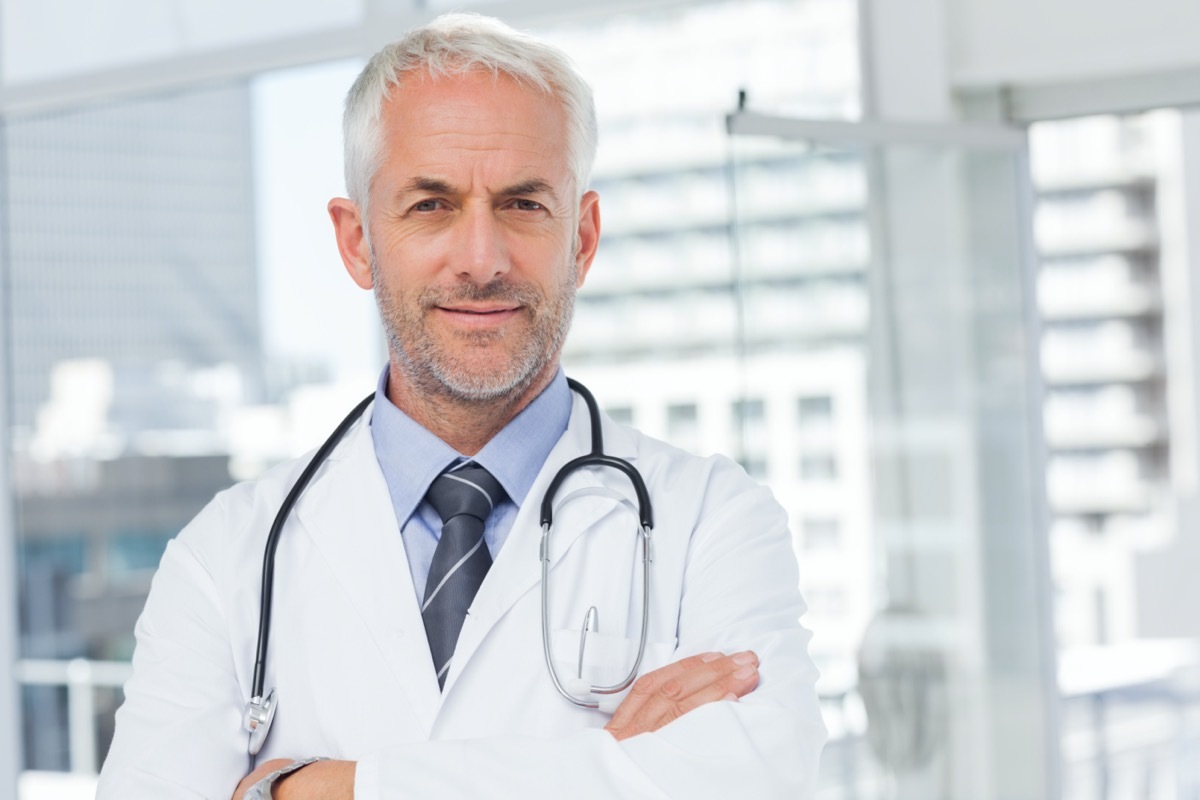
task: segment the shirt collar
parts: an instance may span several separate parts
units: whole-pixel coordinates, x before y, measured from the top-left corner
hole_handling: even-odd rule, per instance
[[[449,466],[468,459],[419,424],[393,404],[386,396],[389,371],[385,366],[377,385],[371,427],[375,452],[389,490],[399,523],[403,525],[417,508],[432,481]],[[564,374],[560,367],[549,385],[470,460],[484,467],[497,479],[515,504],[522,504],[550,452],[566,430],[572,407],[571,393]]]

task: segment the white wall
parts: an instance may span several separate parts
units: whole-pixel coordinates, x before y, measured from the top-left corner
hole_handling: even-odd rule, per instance
[[[962,0],[942,0],[946,3],[951,81],[959,89],[993,85],[1028,84],[1095,79],[1200,67],[1200,3],[1192,0]],[[897,5],[921,4],[921,0],[893,0]]]

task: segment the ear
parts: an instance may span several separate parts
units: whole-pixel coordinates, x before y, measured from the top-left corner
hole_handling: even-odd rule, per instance
[[[345,267],[350,276],[359,287],[369,290],[373,287],[369,248],[360,212],[357,206],[351,200],[344,198],[334,198],[329,201],[327,208],[333,224],[337,246]]]
[[[599,198],[595,191],[590,190],[583,195],[580,201],[580,208],[578,234],[578,247],[575,257],[577,269],[577,288],[581,287],[595,257],[600,235],[600,223]]]

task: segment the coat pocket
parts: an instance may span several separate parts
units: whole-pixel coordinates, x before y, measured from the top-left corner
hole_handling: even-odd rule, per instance
[[[559,629],[551,632],[551,653],[561,681],[569,689],[573,679],[580,678],[594,686],[611,686],[624,680],[632,668],[636,657],[640,639],[588,631],[585,635],[578,630]],[[665,665],[671,661],[676,647],[676,639],[660,641],[647,641],[644,654],[636,677]],[[598,701],[601,709],[611,714],[628,693],[628,687],[617,694],[606,695],[594,695],[591,699]]]

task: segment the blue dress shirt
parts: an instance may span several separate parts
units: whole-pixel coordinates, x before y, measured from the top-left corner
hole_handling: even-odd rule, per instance
[[[485,524],[484,539],[492,558],[496,558],[533,483],[555,444],[566,430],[572,407],[571,393],[561,368],[547,387],[472,458],[462,455],[388,401],[386,393],[389,372],[385,367],[377,386],[371,429],[375,452],[390,493],[419,603],[423,600],[426,582],[441,530],[441,519],[424,497],[432,481],[449,467],[470,460],[487,469],[503,487],[508,497],[497,506]]]

